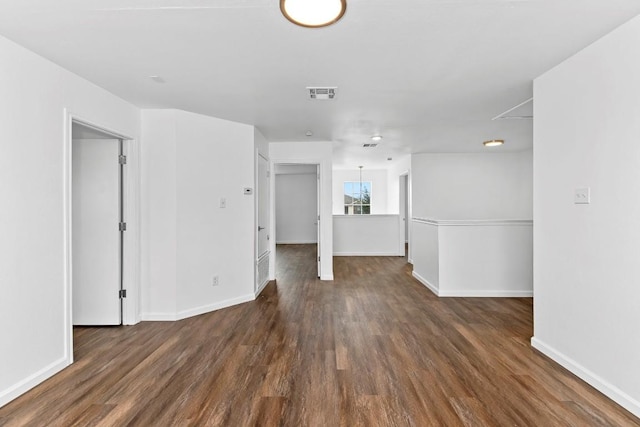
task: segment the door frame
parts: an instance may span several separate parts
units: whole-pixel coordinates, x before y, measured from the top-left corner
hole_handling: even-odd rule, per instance
[[[254,185],[255,189],[254,224],[254,291],[256,298],[261,292],[271,279],[269,272],[267,275],[267,279],[266,283],[259,283],[260,273],[259,274],[260,259],[267,255],[267,263],[271,264],[272,250],[270,238],[275,235],[272,229],[271,212],[271,201],[273,197],[272,188],[272,164],[269,158],[256,150],[255,159],[255,181]],[[260,185],[259,164],[261,158],[266,161],[267,167],[267,177],[268,181],[267,186],[269,193],[267,196],[268,201],[267,206],[268,216],[268,225],[267,250],[264,254],[260,254],[259,247],[259,216],[261,199],[266,195],[260,193]]]
[[[113,136],[115,139],[123,139],[123,154],[127,156],[127,166],[124,170],[123,177],[124,184],[122,190],[123,211],[127,224],[127,230],[124,234],[122,244],[124,249],[123,258],[124,263],[122,276],[124,289],[127,289],[127,298],[122,299],[122,319],[124,325],[131,325],[140,322],[140,290],[139,286],[140,270],[140,180],[139,155],[140,149],[138,141],[131,136],[98,122],[64,109],[63,168],[63,238],[64,246],[63,250],[64,268],[64,300],[65,358],[69,363],[73,363],[72,281],[72,262],[73,258],[72,237],[72,124],[76,123]]]
[[[408,249],[406,253],[408,263],[413,264],[412,257],[412,210],[411,171],[407,170],[399,175],[399,180],[403,180],[406,176],[405,196],[406,200],[405,199],[406,210],[405,214],[407,225],[406,223],[407,231],[407,238],[406,238]],[[404,235],[405,231],[403,226],[401,233],[402,237],[403,236],[402,240],[404,243]],[[403,207],[398,207],[400,208],[399,212],[402,212]]]
[[[322,162],[314,160],[274,160],[272,159],[270,163],[270,170],[272,171],[273,177],[270,183],[271,187],[271,204],[270,213],[271,231],[273,238],[271,241],[271,260],[273,261],[270,265],[270,280],[275,280],[276,267],[276,232],[276,184],[275,173],[276,165],[316,165],[317,195],[317,204],[316,209],[319,214],[317,236],[318,234],[317,249],[317,255],[320,259],[318,263],[317,277],[321,279],[322,263],[327,261],[321,258],[321,240],[323,223],[324,219],[322,213],[322,197],[321,197],[323,185],[322,176]]]

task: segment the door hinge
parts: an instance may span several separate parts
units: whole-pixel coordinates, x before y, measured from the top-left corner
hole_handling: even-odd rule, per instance
[[[319,214],[317,218],[318,220],[319,222],[320,220],[320,216]]]
[[[127,297],[126,293],[126,289],[122,289],[120,290],[119,291],[119,298],[125,298]]]
[[[127,227],[127,226],[126,222],[120,222],[119,225],[119,231],[123,232],[126,231]]]
[[[122,165],[126,165],[127,161],[127,159],[126,155],[119,155],[119,164]]]
[[[318,262],[320,262],[320,256],[318,256]]]
[[[267,171],[266,173],[266,177],[269,178],[270,178],[270,171]]]

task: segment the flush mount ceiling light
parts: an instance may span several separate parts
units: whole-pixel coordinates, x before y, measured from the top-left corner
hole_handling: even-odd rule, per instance
[[[484,141],[483,144],[486,147],[493,147],[500,146],[504,144],[504,140],[497,139],[493,139],[493,140]]]
[[[380,135],[375,135],[371,137],[371,140],[375,142],[378,142],[382,140],[384,138]]]
[[[280,0],[280,8],[282,13],[288,20],[297,25],[312,28],[317,28],[330,25],[341,19],[346,10],[346,0]]]

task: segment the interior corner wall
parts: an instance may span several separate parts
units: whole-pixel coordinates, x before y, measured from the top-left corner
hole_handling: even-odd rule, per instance
[[[70,155],[65,149],[67,127],[65,112],[127,135],[137,138],[139,129],[139,109],[72,73],[0,36],[0,55],[2,62],[0,69],[0,119],[3,134],[0,146],[0,196],[6,209],[0,209],[0,223],[5,225],[0,243],[0,281],[3,293],[0,301],[0,407],[70,364],[72,358],[67,340],[71,323],[68,313],[66,286],[69,276],[66,270],[65,187],[65,157]]]
[[[244,195],[243,187],[254,188],[255,134],[251,126],[178,110],[144,110],[142,115],[144,172],[143,201],[143,216],[149,225],[143,239],[149,253],[142,270],[147,273],[143,279],[144,294],[149,296],[143,315],[144,320],[175,320],[203,313],[254,299],[254,195]],[[225,198],[226,208],[220,208],[220,198]],[[213,276],[218,276],[219,286],[213,286]]]
[[[533,345],[635,414],[640,417],[640,339],[640,264],[637,259],[640,252],[640,199],[636,197],[640,189],[640,57],[636,54],[640,41],[640,18],[635,18],[534,81],[534,332]],[[591,188],[591,204],[574,204],[574,191],[578,188]]]
[[[533,164],[531,151],[511,153],[445,154],[413,154],[411,162],[412,184],[412,217],[445,220],[532,219]]]
[[[319,164],[321,178],[320,187],[321,212],[320,210],[321,222],[320,245],[321,268],[320,277],[323,280],[333,280],[333,228],[332,205],[332,166],[333,146],[331,141],[322,141],[318,142],[270,142],[269,147],[269,153],[272,164],[284,163]],[[275,229],[275,200],[271,197],[271,230]],[[270,266],[271,279],[275,279],[275,266],[272,259]],[[275,239],[271,239],[271,252],[275,254]],[[271,195],[274,191],[275,180],[272,180]]]
[[[388,181],[387,176],[387,170],[370,170],[362,169],[362,181],[367,181],[372,183],[371,192],[371,214],[387,214],[388,209],[387,188]],[[333,193],[332,197],[333,203],[332,211],[334,215],[344,215],[344,182],[359,182],[360,178],[360,169],[348,170],[337,169],[339,170],[333,170]]]

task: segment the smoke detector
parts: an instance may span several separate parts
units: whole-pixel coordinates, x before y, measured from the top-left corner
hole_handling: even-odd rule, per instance
[[[307,92],[308,90],[310,100],[333,100],[337,93],[337,87],[307,87]]]

